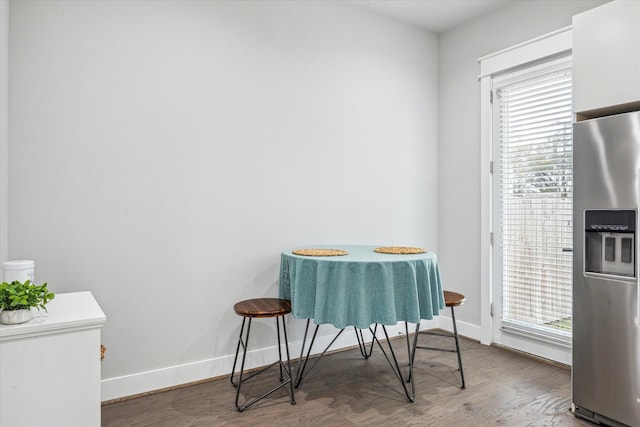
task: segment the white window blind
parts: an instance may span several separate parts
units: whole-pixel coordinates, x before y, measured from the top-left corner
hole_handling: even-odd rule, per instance
[[[569,342],[571,334],[572,290],[572,255],[569,250],[572,246],[572,120],[571,97],[571,63],[568,57],[549,65],[538,68],[533,72],[495,83],[495,89],[499,136],[499,165],[502,273],[503,284],[501,321],[503,330],[534,335],[558,342]]]

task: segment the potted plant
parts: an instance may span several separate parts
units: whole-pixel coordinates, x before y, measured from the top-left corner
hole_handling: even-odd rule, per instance
[[[13,324],[22,323],[31,320],[32,317],[31,308],[42,309],[46,311],[46,304],[56,296],[47,289],[47,282],[41,285],[37,285],[28,280],[23,283],[17,280],[10,283],[4,282],[0,285],[0,323],[7,324]]]

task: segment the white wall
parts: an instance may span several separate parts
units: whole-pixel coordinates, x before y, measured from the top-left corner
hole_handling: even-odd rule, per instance
[[[439,187],[438,209],[439,213],[439,258],[444,287],[460,291],[467,296],[466,304],[455,315],[466,327],[466,332],[479,338],[481,326],[490,329],[490,325],[481,325],[481,266],[480,219],[482,214],[480,190],[481,167],[480,158],[480,96],[478,76],[480,72],[478,58],[571,25],[571,16],[607,2],[596,0],[570,1],[516,1],[439,36],[439,111],[439,171],[438,175]]]
[[[102,367],[107,399],[227,372],[240,322],[231,309],[234,302],[246,298],[277,295],[280,252],[287,247],[342,243],[422,245],[438,252],[437,38],[432,34],[334,2],[196,1],[44,1],[11,1],[10,28],[9,259],[36,259],[36,280],[47,281],[54,292],[91,291],[107,315],[102,341],[108,349]],[[271,325],[254,329],[256,346],[268,345],[258,332],[274,329]],[[442,213],[456,217],[449,196],[444,196]],[[301,339],[302,321],[293,322],[292,339]],[[445,142],[446,164],[451,164],[452,147]],[[462,198],[470,191],[455,187]],[[442,134],[450,142],[451,128]],[[452,221],[445,221],[448,238]],[[444,54],[445,71],[451,63]],[[450,281],[458,278],[449,268]]]

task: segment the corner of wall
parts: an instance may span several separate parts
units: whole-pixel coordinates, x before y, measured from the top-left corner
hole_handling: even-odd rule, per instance
[[[8,145],[9,139],[8,112],[9,100],[8,93],[9,83],[8,79],[9,43],[9,0],[0,0],[0,262],[6,260],[8,255]]]

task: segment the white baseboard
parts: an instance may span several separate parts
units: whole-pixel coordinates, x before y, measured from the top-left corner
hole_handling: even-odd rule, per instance
[[[214,358],[116,377],[101,380],[101,400],[104,402],[209,379],[229,375],[233,365],[234,353],[220,357]],[[273,346],[250,351],[247,355],[245,370],[267,365],[277,359],[277,346]],[[354,329],[348,327],[336,340],[331,347],[330,351],[343,349],[355,346],[357,342]],[[436,328],[450,330],[451,322],[449,318],[441,316],[428,321],[421,321],[420,330]],[[480,336],[479,327],[469,324],[458,322],[458,328],[459,334],[475,339]],[[317,336],[312,353],[314,355],[322,352],[335,336],[333,332],[328,335]],[[296,341],[289,344],[291,359],[297,359],[300,355],[302,341]],[[390,337],[405,334],[403,323],[386,328]],[[364,332],[365,341],[370,342],[372,338],[370,332]],[[377,335],[380,339],[384,337],[380,328]],[[410,324],[409,332],[413,332]]]
[[[148,371],[101,380],[101,398],[103,402],[141,394],[166,388],[219,376],[225,373],[225,367],[233,363],[233,356],[226,356],[218,358],[214,358]]]
[[[457,320],[457,324],[458,334],[465,337],[482,342],[482,338],[483,336],[481,326],[475,325]],[[452,321],[450,317],[444,316],[437,316],[437,327],[449,331],[453,331]]]

